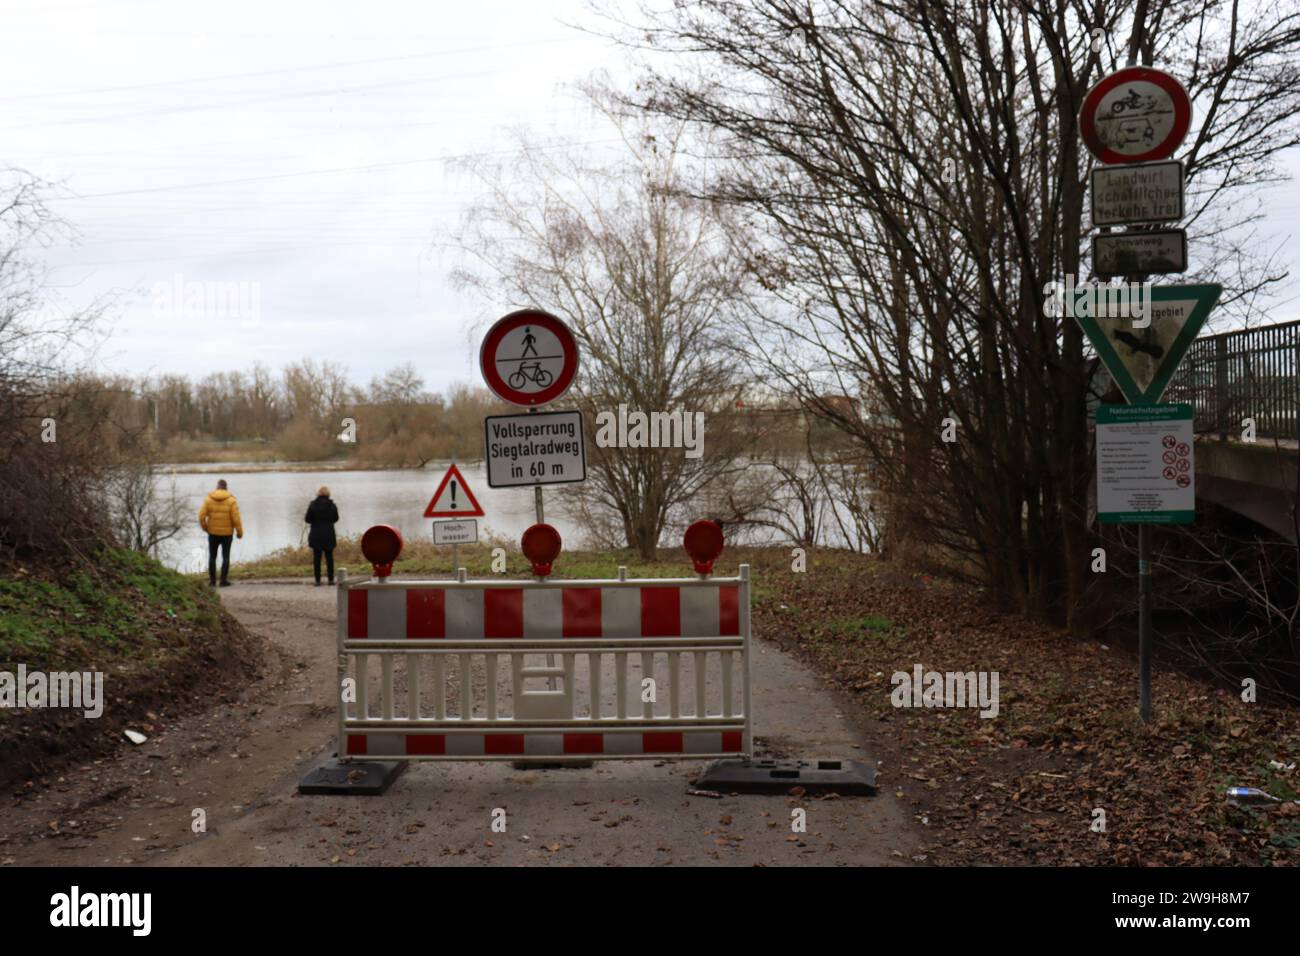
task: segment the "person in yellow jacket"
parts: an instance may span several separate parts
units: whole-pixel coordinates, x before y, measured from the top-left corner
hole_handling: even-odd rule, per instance
[[[216,559],[218,548],[222,553],[222,564],[220,578],[220,587],[229,586],[228,578],[232,533],[242,539],[243,529],[237,500],[227,489],[227,481],[219,480],[216,489],[208,494],[199,512],[199,524],[208,536],[210,586],[217,586]]]

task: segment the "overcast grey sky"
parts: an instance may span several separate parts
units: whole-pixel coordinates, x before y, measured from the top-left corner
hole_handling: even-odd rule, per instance
[[[483,0],[468,4],[368,0],[364,3],[235,0],[203,7],[157,0],[45,1],[5,7],[5,55],[0,60],[0,164],[65,184],[70,194],[51,205],[82,234],[78,246],[50,249],[44,258],[66,303],[77,306],[112,294],[113,335],[101,355],[108,369],[133,373],[176,371],[196,375],[266,362],[274,367],[308,356],[344,363],[357,383],[400,362],[413,361],[432,390],[479,379],[467,328],[490,311],[484,303],[456,293],[447,279],[455,258],[438,247],[474,193],[471,179],[447,171],[445,157],[508,150],[507,128],[523,123],[599,149],[614,133],[565,87],[597,70],[626,71],[626,56],[606,41],[565,25],[591,19],[577,0]],[[191,318],[159,306],[155,290],[182,282],[244,282],[257,290],[258,323]],[[1300,192],[1293,183],[1272,192],[1265,230],[1274,240],[1300,232]],[[1275,312],[1278,322],[1300,315],[1295,299]],[[1300,274],[1300,254],[1291,243],[1282,261]],[[1300,277],[1291,278],[1288,295],[1300,295]]]
[[[560,22],[584,16],[581,4],[488,1],[468,4],[396,2],[231,2],[203,7],[150,0],[106,3],[52,0],[5,11],[6,53],[0,64],[0,162],[64,184],[76,196],[51,203],[82,235],[76,248],[52,248],[44,258],[65,301],[77,305],[115,294],[113,337],[102,352],[108,368],[135,373],[173,370],[197,375],[263,361],[275,367],[308,355],[343,362],[358,382],[403,361],[414,361],[432,388],[479,379],[465,329],[485,308],[451,289],[447,275],[454,261],[438,247],[472,195],[473,181],[448,170],[444,157],[508,149],[507,127],[520,124],[563,132],[576,143],[611,141],[614,134],[563,86],[623,60],[609,44]],[[259,322],[194,319],[159,307],[156,286],[174,288],[178,282],[255,282]]]

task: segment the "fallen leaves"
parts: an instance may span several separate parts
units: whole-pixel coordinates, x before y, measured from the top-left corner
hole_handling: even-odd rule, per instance
[[[925,861],[934,864],[1100,865],[1240,865],[1300,862],[1300,804],[1249,812],[1225,808],[1222,792],[1227,785],[1260,786],[1284,796],[1300,788],[1293,769],[1300,755],[1300,713],[1244,703],[1233,693],[1219,693],[1187,676],[1158,668],[1154,682],[1158,720],[1145,727],[1137,718],[1132,655],[989,609],[976,592],[938,578],[922,586],[870,558],[824,553],[806,575],[760,565],[759,576],[768,595],[753,610],[757,633],[808,660],[820,674],[857,702],[863,717],[884,724],[865,749],[882,763],[881,788],[927,820]],[[920,663],[936,671],[999,671],[999,717],[983,720],[975,709],[894,708],[889,675]],[[826,627],[824,622],[887,617],[895,627],[870,641]],[[1107,833],[1092,829],[1098,807],[1106,812]],[[889,779],[882,767],[904,768]]]

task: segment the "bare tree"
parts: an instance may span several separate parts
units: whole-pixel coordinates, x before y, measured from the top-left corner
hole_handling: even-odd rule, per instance
[[[449,446],[445,438],[444,406],[441,398],[427,393],[424,389],[425,382],[413,364],[403,363],[372,379],[366,403],[356,409],[359,431],[364,437],[364,456],[370,460],[420,468]]]
[[[157,468],[147,455],[139,454],[126,459],[112,471],[106,484],[105,492],[113,517],[113,526],[117,537],[129,548],[158,558],[160,546],[178,534],[191,520],[189,505],[178,494],[173,479],[167,490],[160,489]]]
[[[87,559],[104,538],[105,522],[93,489],[105,466],[97,451],[96,435],[105,428],[108,407],[87,393],[76,376],[79,364],[89,358],[99,340],[99,307],[82,310],[65,309],[31,261],[31,249],[68,235],[66,227],[49,213],[42,199],[51,187],[18,170],[0,170],[0,562],[14,561]]]
[[[712,130],[727,158],[706,195],[747,212],[748,263],[772,295],[757,317],[765,322],[749,342],[751,356],[816,414],[854,438],[877,465],[891,532],[980,572],[996,601],[1076,626],[1088,581],[1086,496],[1090,473],[1086,406],[1093,365],[1074,320],[1046,314],[1042,292],[1047,281],[1083,271],[1087,159],[1081,154],[1076,117],[1090,84],[1129,58],[1166,65],[1187,83],[1200,121],[1183,157],[1194,204],[1191,235],[1229,236],[1253,215],[1240,195],[1277,176],[1275,157],[1298,140],[1300,19],[1294,1],[1271,6],[1267,17],[1246,18],[1239,3],[1164,0],[1090,8],[1069,0],[998,0],[972,5],[926,0],[772,0],[758,5],[702,0],[645,10],[624,36],[672,58],[625,96],[628,104]],[[1246,310],[1279,277],[1247,249],[1219,250],[1198,273],[1228,285],[1225,307]],[[879,402],[887,428],[878,427],[823,398],[830,392]],[[1236,261],[1265,266],[1239,270]]]

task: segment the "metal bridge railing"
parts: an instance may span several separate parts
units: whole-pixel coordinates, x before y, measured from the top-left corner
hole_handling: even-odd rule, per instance
[[[1196,433],[1217,433],[1221,438],[1240,437],[1246,417],[1254,420],[1258,439],[1300,440],[1300,321],[1197,338],[1190,348],[1188,354],[1166,391],[1164,402],[1185,402],[1193,405]]]

